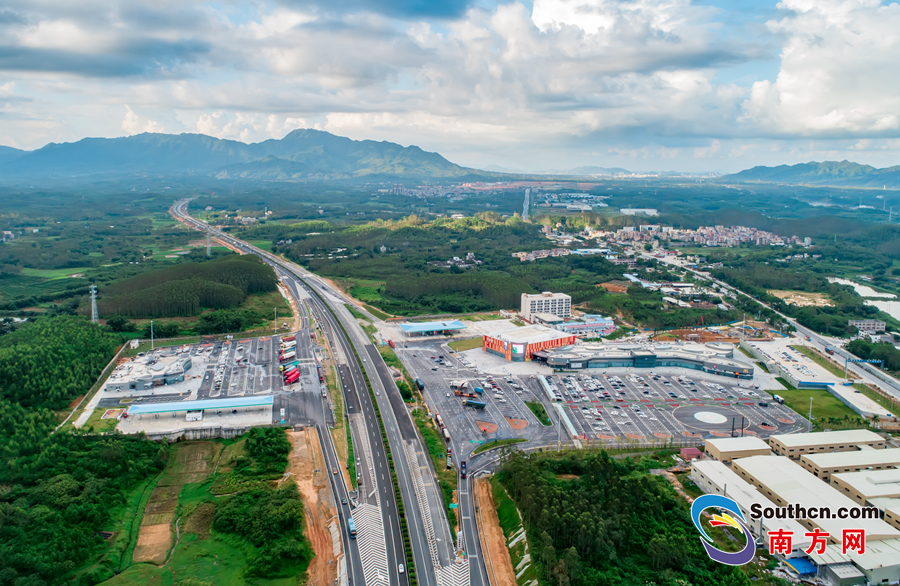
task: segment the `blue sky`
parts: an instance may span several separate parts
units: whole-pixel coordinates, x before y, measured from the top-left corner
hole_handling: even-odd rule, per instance
[[[302,0],[273,2],[140,0],[7,0],[0,9],[0,144],[28,149],[90,136],[117,136],[147,132],[196,132],[251,142],[281,137],[294,128],[312,127],[357,139],[389,140],[437,151],[459,164],[537,171],[589,165],[623,167],[638,171],[723,172],[755,166],[845,158],[882,167],[900,163],[900,78],[895,74],[900,57],[900,4],[878,0],[784,0],[779,2],[736,0],[536,0],[513,2],[478,0]]]

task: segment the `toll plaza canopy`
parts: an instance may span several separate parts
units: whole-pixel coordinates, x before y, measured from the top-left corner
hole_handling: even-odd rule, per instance
[[[401,328],[407,336],[414,335],[426,335],[451,334],[459,330],[466,329],[466,326],[461,322],[457,320],[439,321],[415,323],[401,324]]]
[[[229,409],[263,406],[273,406],[274,402],[272,394],[263,396],[235,397],[220,399],[212,399],[188,401],[153,403],[133,405],[128,408],[129,415],[151,414],[186,411]]]

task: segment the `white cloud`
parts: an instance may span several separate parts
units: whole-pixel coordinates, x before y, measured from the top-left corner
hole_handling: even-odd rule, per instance
[[[121,127],[127,135],[132,135],[146,132],[153,133],[160,133],[165,132],[164,127],[155,121],[140,116],[133,111],[130,106],[126,105],[126,113],[123,121]]]
[[[848,136],[896,134],[900,127],[900,79],[896,74],[900,53],[900,3],[884,4],[878,0],[784,0],[778,7],[790,13],[779,20],[768,23],[772,31],[784,37],[780,71],[775,81],[764,80],[754,83],[750,97],[744,104],[743,123],[757,126],[761,132],[789,136]]]

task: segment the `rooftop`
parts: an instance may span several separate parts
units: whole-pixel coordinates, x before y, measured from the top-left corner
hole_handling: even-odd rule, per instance
[[[449,321],[441,321],[401,324],[400,326],[403,331],[407,333],[416,333],[437,331],[466,329],[464,328],[468,327],[458,320],[453,320]]]
[[[865,450],[810,454],[803,455],[800,461],[808,461],[820,468],[828,468],[846,466],[867,466],[900,463],[900,449],[867,449]]]
[[[856,443],[864,443],[876,441],[884,441],[882,437],[875,433],[868,430],[858,429],[860,430],[850,430],[793,434],[780,434],[771,436],[771,439],[775,439],[779,441],[787,447],[798,447],[814,445],[827,445],[845,443],[853,444]]]
[[[769,446],[766,442],[759,438],[754,436],[744,436],[746,437],[723,438],[711,438],[704,440],[707,446],[711,445],[722,452],[742,451],[763,449],[768,450]]]
[[[571,335],[554,329],[538,325],[531,325],[533,326],[519,327],[501,332],[496,336],[500,340],[512,343],[521,343],[532,344],[565,338],[571,338]]]
[[[833,477],[845,482],[865,497],[866,499],[884,497],[900,496],[900,469],[886,469],[884,470],[867,470],[855,472],[837,473]]]
[[[133,415],[200,410],[227,409],[260,406],[273,406],[273,395],[233,397],[222,399],[212,399],[188,401],[141,404],[131,405],[128,409],[129,415]]]

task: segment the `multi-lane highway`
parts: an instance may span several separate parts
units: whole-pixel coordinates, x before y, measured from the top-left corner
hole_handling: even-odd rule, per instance
[[[188,200],[180,200],[170,210],[174,217],[192,228],[206,232],[235,249],[258,256],[273,266],[300,306],[305,301],[313,312],[335,358],[341,360],[341,382],[350,414],[362,414],[372,470],[367,470],[361,457],[356,468],[364,468],[356,502],[373,498],[380,506],[386,562],[383,572],[376,560],[368,564],[357,542],[346,534],[346,520],[355,510],[344,485],[331,475],[337,502],[347,498],[348,504],[340,506],[343,537],[352,584],[407,584],[408,571],[399,516],[386,448],[366,381],[367,377],[375,394],[383,420],[404,506],[419,583],[437,586],[434,555],[435,543],[429,541],[426,519],[432,522],[431,511],[421,511],[421,489],[417,495],[413,474],[420,474],[418,461],[410,462],[407,451],[412,442],[418,441],[407,411],[393,382],[384,378],[386,368],[381,357],[346,309],[340,294],[331,290],[327,283],[300,267],[246,243],[191,217],[187,212]],[[329,463],[339,467],[330,436],[323,428],[320,434]],[[373,574],[373,564],[380,568]],[[444,550],[452,544],[442,543]]]

